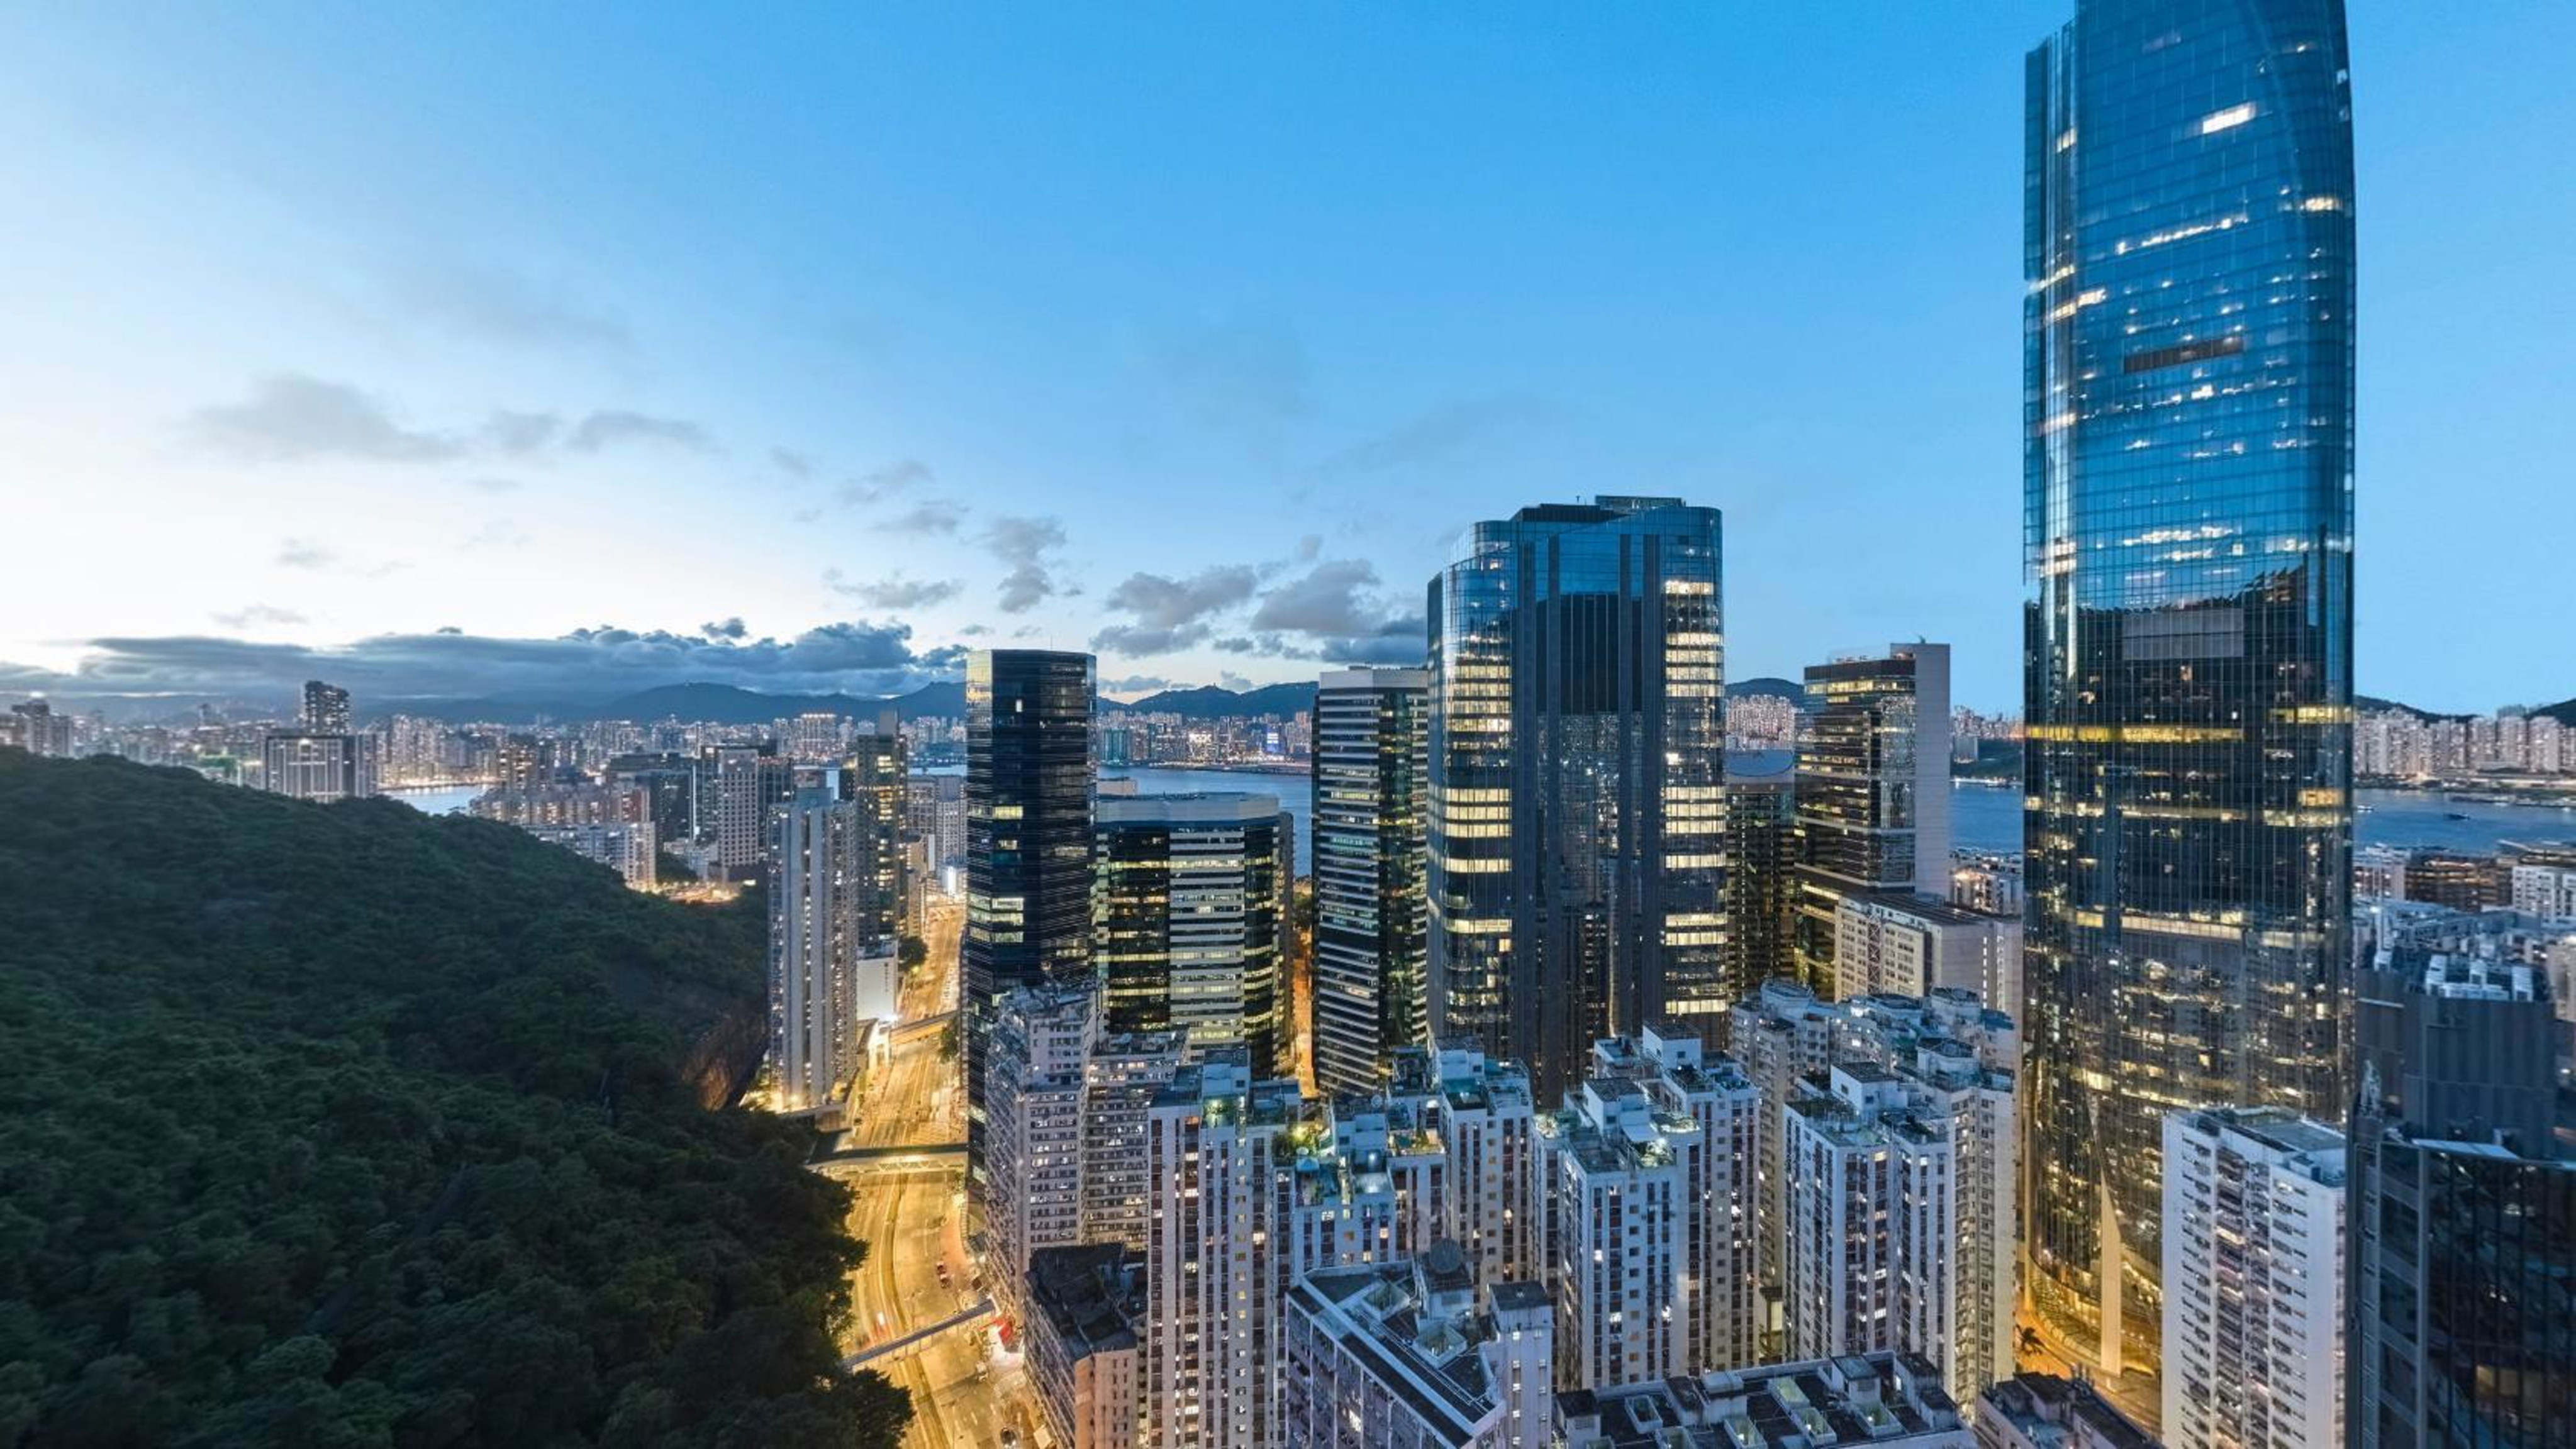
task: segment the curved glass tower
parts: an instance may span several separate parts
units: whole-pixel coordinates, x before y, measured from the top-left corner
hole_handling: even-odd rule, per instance
[[[2026,776],[2028,1092],[2026,1287],[2044,1345],[2153,1422],[2158,1367],[2160,1114],[2176,1106],[2276,1104],[2340,1116],[2335,1059],[2349,899],[2354,242],[2353,177],[2345,28],[2341,0],[2080,0],[2074,21],[2028,56],[2026,120]]]
[[[1429,591],[1430,671],[1429,971],[1433,1035],[1466,1037],[1490,1056],[1525,1062],[1543,1102],[1582,1079],[1593,1041],[1670,1017],[1712,1039],[1730,1002],[1724,922],[1725,802],[1719,512],[1669,498],[1602,497],[1591,503],[1539,505],[1473,527]]]

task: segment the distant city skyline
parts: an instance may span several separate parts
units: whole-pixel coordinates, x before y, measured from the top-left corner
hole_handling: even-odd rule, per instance
[[[614,691],[687,680],[880,694],[954,671],[960,645],[1094,649],[1104,685],[1272,683],[1359,659],[1417,658],[1423,590],[1461,528],[1534,497],[1663,492],[1726,514],[1730,675],[1788,677],[1838,651],[1921,637],[1953,644],[1960,701],[1991,712],[2019,707],[2016,339],[2020,55],[2066,8],[2035,0],[1928,16],[1840,5],[1639,15],[1568,28],[1539,17],[1144,13],[1115,28],[1043,13],[1001,29],[930,11],[733,20],[620,15],[605,49],[597,13],[456,12],[390,42],[377,16],[239,9],[182,17],[45,7],[0,18],[23,79],[0,103],[17,134],[47,136],[0,205],[17,262],[0,280],[15,343],[0,360],[0,495],[16,528],[0,694],[283,691],[316,674],[370,695]],[[2504,166],[2576,116],[2549,63],[2576,35],[2567,7],[2428,8],[2355,0],[2363,259],[2357,689],[2451,712],[2566,698],[2517,626],[2576,515],[2555,463],[2576,445],[2548,352],[2576,286],[2530,238],[2567,230],[2576,188]]]

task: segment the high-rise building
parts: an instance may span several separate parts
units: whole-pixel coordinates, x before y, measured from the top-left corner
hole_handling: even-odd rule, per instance
[[[776,721],[774,727],[780,753],[797,764],[828,764],[838,761],[851,734],[850,721],[835,713],[820,710]]]
[[[1431,676],[1429,873],[1431,1020],[1436,1039],[1466,1036],[1491,1055],[1526,1062],[1543,1099],[1579,1080],[1592,1041],[1674,1015],[1711,1034],[1726,1008],[1725,791],[1719,513],[1667,498],[1602,497],[1589,504],[1539,504],[1473,527],[1428,590]]]
[[[2162,1449],[2156,1438],[2082,1381],[2041,1373],[2024,1373],[1998,1382],[1978,1398],[1974,1433],[1978,1449]]]
[[[1065,1449],[1133,1449],[1142,1413],[1139,1397],[1145,1300],[1141,1254],[1114,1241],[1037,1249],[1028,1272],[1025,1329],[1030,1382],[1055,1443]]]
[[[1257,1079],[1281,1070],[1285,1041],[1284,962],[1293,872],[1293,825],[1274,796],[1237,791],[1102,798],[1096,806],[1095,956],[1106,1027],[1119,1032],[1172,1030],[1184,1033],[1189,1061],[1202,1060],[1211,1052],[1240,1047]]]
[[[2177,1110],[2165,1119],[2162,1434],[2168,1449],[2229,1449],[2256,1444],[2288,1449],[2342,1449],[2345,1382],[2346,1248],[2346,1152],[2343,1132],[2278,1108]]]
[[[1918,997],[1938,988],[1960,988],[2008,1013],[2019,1013],[2021,985],[2021,922],[1970,911],[1937,897],[1907,892],[1846,895],[1837,906],[1835,956],[1839,998],[1850,998],[1879,992]]]
[[[1730,752],[1727,779],[1727,845],[1730,858],[1726,892],[1729,939],[1728,993],[1738,999],[1759,989],[1764,982],[1795,972],[1794,935],[1798,841],[1795,813],[1794,751]]]
[[[1885,656],[1843,658],[1805,670],[1806,707],[1800,715],[1796,763],[1795,807],[1799,860],[1795,873],[1794,949],[1798,974],[1821,995],[1832,996],[1844,989],[1836,954],[1840,902],[1855,894],[1901,892],[1947,895],[1950,867],[1950,752],[1949,651],[1946,644],[1892,644]]]
[[[56,714],[46,699],[38,698],[11,705],[9,718],[10,734],[6,739],[34,756],[69,759],[73,754],[72,717]]]
[[[883,935],[900,938],[909,922],[904,843],[909,773],[907,745],[888,710],[877,732],[852,735],[840,760],[837,789],[842,798],[865,801],[868,829],[866,864],[873,907],[881,916]]]
[[[804,791],[779,812],[770,900],[770,1068],[775,1102],[781,1112],[835,1112],[861,1065],[856,1048],[861,1021],[893,1015],[897,982],[892,942],[869,933],[866,867],[867,817],[860,802],[837,800],[822,789]]]
[[[1494,1061],[1472,1047],[1460,1045],[1440,1049],[1406,1048],[1396,1053],[1382,1103],[1431,1135],[1444,1159],[1445,1208],[1431,1236],[1457,1241],[1482,1282],[1537,1282],[1543,1274],[1544,1183],[1533,1169],[1536,1159],[1536,1111],[1526,1070],[1513,1063]]]
[[[2428,1449],[2435,1445],[2564,1446],[2576,1421],[2576,1319],[2568,1289],[2576,1280],[2576,1163],[2563,1146],[2575,1124],[2559,1109],[2548,976],[2527,963],[2422,948],[2400,939],[2376,953],[2356,983],[2358,1084],[2350,1138],[2348,1397],[2344,1415],[2354,1449]]]
[[[616,871],[629,888],[651,891],[658,884],[656,836],[650,821],[633,822],[604,822],[530,825],[523,827],[533,837],[567,850]]]
[[[1324,1269],[1387,1260],[1396,1254],[1395,1195],[1383,1172],[1362,1174],[1336,1151],[1322,1105],[1302,1098],[1294,1081],[1254,1082],[1239,1063],[1214,1061],[1183,1068],[1149,1111],[1147,1178],[1152,1195],[1147,1247],[1148,1339],[1145,1349],[1146,1444],[1162,1449],[1272,1449],[1281,1435],[1283,1318],[1288,1291],[1298,1278]]]
[[[263,783],[269,791],[303,800],[324,802],[367,797],[378,793],[376,739],[374,735],[285,730],[268,732],[263,741]]]
[[[299,717],[301,729],[318,733],[349,733],[351,726],[350,696],[348,690],[314,679],[303,684]]]
[[[1035,1251],[1081,1241],[1085,1141],[1082,1117],[1087,1047],[1095,1031],[1096,994],[1081,984],[1021,988],[998,1003],[986,1087],[988,1126],[986,1222],[991,1272],[1006,1301],[1018,1309]]]
[[[2335,1116],[2351,838],[2354,202],[2348,57],[2342,0],[2078,0],[2073,20],[2028,55],[2025,129],[2026,1027],[2030,1044],[2028,1285],[2042,1342],[2152,1428],[2158,1407],[2162,1118],[2171,1109],[2231,1103]]]
[[[1482,1283],[1458,1245],[1443,1242],[1412,1258],[1315,1272],[1300,1280],[1287,1299],[1282,1445],[1287,1449],[1503,1449],[1549,1443],[1553,1435],[1553,1396],[1550,1390],[1552,1326],[1545,1291],[1530,1282]]]
[[[1152,1105],[1181,1068],[1184,1042],[1179,1032],[1111,1032],[1100,1029],[1088,1045],[1084,1065],[1081,1241],[1117,1241],[1143,1253],[1153,1195],[1148,1180],[1148,1115]]]
[[[970,655],[966,684],[968,747],[966,802],[968,901],[961,947],[961,1020],[967,1084],[969,1180],[981,1190],[984,1131],[983,1074],[999,998],[1022,986],[1085,981],[1092,975],[1091,878],[1093,780],[1090,740],[1095,666],[1087,654],[995,649]]]
[[[766,866],[768,849],[774,844],[777,812],[797,792],[791,762],[751,744],[719,744],[704,748],[699,766],[698,835],[710,845],[708,859],[715,870],[729,880],[756,880]]]
[[[926,845],[930,869],[941,873],[964,859],[965,844],[964,780],[958,775],[914,776],[908,783],[907,829]]]
[[[1324,673],[1318,686],[1314,729],[1311,863],[1315,904],[1312,1028],[1315,1078],[1325,1093],[1372,1092],[1387,1082],[1396,1049],[1427,1043],[1426,954],[1427,740],[1429,674],[1415,669],[1351,669]]]
[[[1697,1038],[1669,1029],[1597,1043],[1592,1071],[1557,1111],[1540,1115],[1535,1166],[1546,1183],[1545,1277],[1556,1297],[1558,1387],[1589,1388],[1664,1375],[1693,1373],[1751,1359],[1755,1296],[1750,1172],[1759,1094],[1726,1058],[1701,1058]]]

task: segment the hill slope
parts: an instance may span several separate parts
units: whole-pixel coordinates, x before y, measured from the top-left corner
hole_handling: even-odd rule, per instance
[[[733,1074],[700,1048],[760,1009],[758,912],[695,911],[624,891],[606,870],[490,822],[422,816],[390,801],[318,807],[109,760],[53,761],[0,749],[0,1169],[0,1445],[893,1445],[907,1409],[883,1379],[838,1374],[833,1332],[860,1249],[842,1232],[846,1192],[802,1169],[807,1131],[757,1114],[701,1107]]]

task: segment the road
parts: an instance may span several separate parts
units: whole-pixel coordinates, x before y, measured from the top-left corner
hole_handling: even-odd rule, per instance
[[[867,1259],[854,1280],[851,1354],[889,1343],[964,1313],[984,1298],[965,1245],[962,1165],[942,1158],[932,1170],[871,1171],[861,1164],[837,1171],[855,1191],[850,1230],[868,1243]],[[871,1365],[909,1393],[915,1413],[906,1446],[995,1445],[1005,1427],[1017,1427],[1023,1444],[1034,1443],[1035,1410],[1018,1357],[999,1350],[990,1319],[943,1331]],[[851,1146],[894,1146],[960,1141],[965,1133],[958,1063],[942,1057],[940,1033],[899,1044],[867,1084],[856,1110]],[[934,901],[926,931],[928,958],[903,984],[902,1018],[912,1021],[956,1008],[961,911],[951,903]]]

